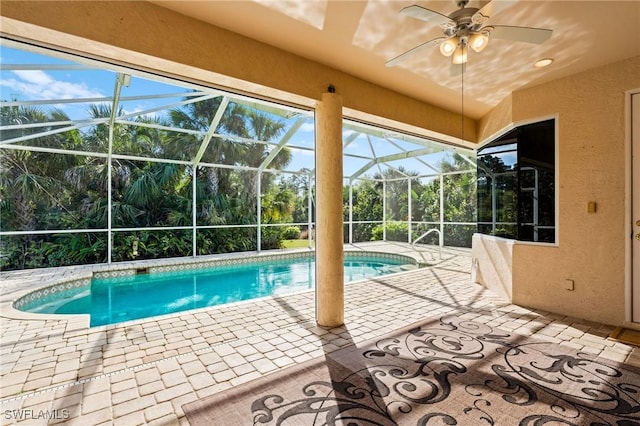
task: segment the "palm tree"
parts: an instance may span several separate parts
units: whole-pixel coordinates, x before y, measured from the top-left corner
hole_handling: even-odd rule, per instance
[[[64,174],[66,169],[73,166],[78,160],[73,155],[53,155],[36,151],[5,149],[0,160],[0,192],[4,205],[2,219],[3,230],[18,230],[31,231],[48,227],[43,222],[47,216],[46,211],[53,209],[64,209],[69,203],[70,194],[64,185]],[[54,110],[52,114],[47,114],[36,107],[2,107],[0,111],[0,120],[3,126],[19,124],[44,123],[70,120],[62,111]],[[80,139],[78,130],[51,135],[44,138],[36,137],[27,141],[31,146],[52,146],[65,149],[76,148]],[[2,139],[6,140],[52,130],[54,126],[47,127],[13,129],[2,132]],[[50,228],[56,224],[48,224]]]
[[[82,216],[75,210],[73,189],[67,186],[64,177],[67,169],[78,163],[78,157],[71,155],[53,155],[43,152],[24,150],[4,149],[0,158],[0,222],[2,231],[35,231],[41,229],[67,229],[75,227],[82,227]],[[70,120],[62,111],[54,110],[48,114],[36,107],[0,107],[0,121],[3,126],[22,125],[40,123],[45,126],[9,129],[2,132],[2,139],[6,141],[17,137],[33,135],[34,138],[12,143],[68,149],[77,149],[81,140],[80,133],[76,130],[50,135],[46,137],[36,137],[38,133],[46,132],[60,127],[55,122]],[[9,264],[15,264],[22,269],[29,261],[30,253],[34,244],[38,245],[51,240],[51,237],[40,237],[30,234],[9,239],[12,243],[12,249],[6,249],[6,238],[2,247]]]
[[[187,161],[192,161],[204,140],[204,135],[208,132],[214,117],[222,103],[222,96],[191,103],[181,108],[172,109],[169,113],[171,125],[181,128],[201,132],[201,136],[177,132],[167,136],[166,149]],[[195,171],[190,171],[191,176],[195,174],[197,185],[197,207],[199,224],[217,224],[224,223],[225,212],[229,211],[229,196],[232,184],[229,170],[206,166],[200,166]],[[235,164],[241,156],[240,144],[232,142],[223,137],[213,135],[200,162],[216,164],[220,163]],[[241,105],[232,102],[227,105],[217,129],[216,133],[225,133],[235,136],[246,137],[244,118],[245,110]]]
[[[247,145],[243,159],[243,164],[248,166],[257,168],[261,166],[270,153],[268,146],[263,142],[269,142],[281,135],[286,125],[281,121],[277,121],[266,114],[252,109],[248,114],[248,130],[249,138],[257,141]],[[247,201],[252,202],[255,198],[257,187],[257,174],[249,173],[244,173],[244,193],[247,197]],[[268,166],[273,169],[283,169],[291,160],[291,151],[283,147],[271,161]],[[261,187],[266,191],[275,178],[271,173],[262,173],[261,178]]]

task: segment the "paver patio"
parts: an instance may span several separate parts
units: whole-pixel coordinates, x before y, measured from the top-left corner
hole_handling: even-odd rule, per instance
[[[640,366],[640,349],[607,339],[614,327],[509,304],[470,280],[470,250],[419,248],[400,243],[366,243],[346,248],[409,254],[432,266],[352,283],[345,287],[345,326],[328,329],[318,327],[314,320],[314,293],[310,291],[184,312],[119,324],[89,328],[86,320],[49,319],[31,320],[6,318],[6,308],[0,315],[0,394],[2,409],[2,424],[46,424],[47,420],[38,416],[56,416],[49,422],[84,425],[187,424],[182,405],[281,369],[384,334],[425,318],[453,314],[525,335],[537,337],[618,361]],[[42,271],[26,271],[2,274],[2,298],[6,299],[27,289],[86,272],[86,266]]]

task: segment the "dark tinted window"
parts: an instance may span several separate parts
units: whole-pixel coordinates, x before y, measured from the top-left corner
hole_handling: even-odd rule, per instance
[[[555,120],[548,120],[519,127],[488,144],[478,151],[478,232],[498,236],[526,241],[555,242]]]

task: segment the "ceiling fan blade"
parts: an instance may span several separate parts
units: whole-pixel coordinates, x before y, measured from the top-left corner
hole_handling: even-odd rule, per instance
[[[550,38],[554,30],[537,28],[512,26],[492,26],[492,29],[490,33],[490,38],[498,38],[531,43],[541,44]]]
[[[403,8],[400,13],[403,15],[411,17],[439,25],[452,21],[449,17],[438,12],[428,9],[422,7],[417,5],[414,5]]]
[[[513,0],[493,0],[495,1],[490,1],[477,11],[474,14],[471,19],[474,24],[484,24],[488,19],[514,4],[516,2]]]
[[[425,48],[430,46],[434,46],[439,44],[444,41],[447,37],[439,37],[434,39],[433,39],[423,43],[413,48],[390,60],[385,63],[386,67],[391,67],[396,65],[400,62],[419,52]]]

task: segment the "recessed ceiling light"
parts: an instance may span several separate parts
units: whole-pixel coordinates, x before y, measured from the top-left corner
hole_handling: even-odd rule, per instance
[[[549,58],[545,58],[537,61],[534,65],[539,68],[545,67],[551,64],[554,60],[555,59]]]

